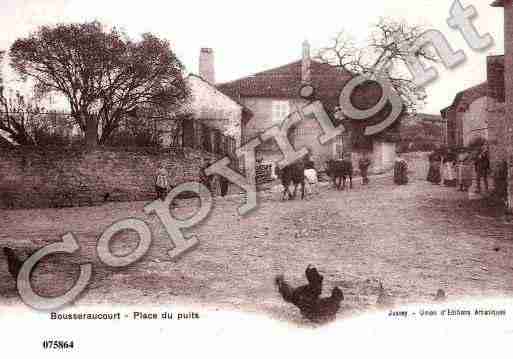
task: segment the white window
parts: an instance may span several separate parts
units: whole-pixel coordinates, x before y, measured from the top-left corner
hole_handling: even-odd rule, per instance
[[[290,109],[289,102],[287,101],[273,101],[272,104],[272,117],[273,123],[277,124],[282,123],[285,118],[290,114]]]
[[[344,144],[343,137],[344,136],[340,135],[333,140],[332,147],[333,145],[332,150],[334,158],[338,158],[342,155],[344,148]]]

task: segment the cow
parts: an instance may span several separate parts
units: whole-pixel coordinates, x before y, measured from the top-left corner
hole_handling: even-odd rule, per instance
[[[331,160],[327,161],[327,168],[326,173],[333,181],[335,188],[344,190],[346,183],[346,179],[349,179],[349,188],[352,189],[352,185],[353,169],[352,161],[348,159],[341,159],[339,160]],[[338,178],[338,184],[336,183]]]
[[[303,161],[298,161],[286,166],[282,169],[276,166],[276,174],[281,181],[282,186],[284,187],[282,195],[282,200],[285,200],[285,195],[288,194],[290,200],[295,199],[297,191],[298,186],[301,185],[301,198],[303,201],[305,194],[305,168]],[[295,184],[294,185],[294,191],[292,195],[289,188],[291,183]]]

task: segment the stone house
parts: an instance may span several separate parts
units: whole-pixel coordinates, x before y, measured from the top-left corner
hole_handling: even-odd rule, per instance
[[[447,130],[446,138],[448,147],[462,147],[467,146],[475,139],[479,137],[488,140],[488,128],[487,113],[488,99],[487,95],[488,87],[488,82],[483,83],[472,87],[458,93],[455,97],[452,104],[441,112],[446,122]]]
[[[513,114],[513,0],[495,0],[491,6],[504,8],[504,23],[505,55],[489,56],[487,60],[487,82],[469,90],[463,91],[462,96],[457,96],[452,105],[442,111],[442,115],[447,121],[447,130],[448,144],[464,145],[466,130],[482,126],[486,128],[485,134],[490,146],[490,154],[493,166],[506,162],[508,169],[507,199],[506,203],[509,210],[513,208],[513,120],[505,114]],[[463,101],[464,97],[472,101]]]
[[[504,103],[502,111],[500,103],[494,117],[502,136],[499,141],[499,150],[503,157],[507,161],[508,171],[508,189],[507,208],[511,211],[513,207],[513,120],[505,115],[513,113],[513,2],[510,0],[495,0],[491,6],[504,8],[504,24],[505,28],[504,33],[505,44],[504,65]]]
[[[247,122],[252,115],[251,111],[245,106],[217,89],[215,85],[214,56],[212,49],[202,48],[200,54],[199,74],[190,74],[185,80],[191,92],[191,101],[168,119],[159,121],[159,128],[161,144],[165,147],[170,146],[173,141],[172,136],[178,132],[182,143],[190,141],[193,134],[198,132],[198,126],[203,125],[210,129],[208,136],[213,136],[208,142],[216,143],[215,135],[219,133],[234,140],[234,147],[240,147],[242,143],[242,132],[243,124]],[[177,128],[176,116],[188,115],[182,124],[183,128]]]
[[[333,123],[337,123],[335,116],[338,106],[340,93],[344,86],[352,77],[351,73],[310,59],[310,45],[306,41],[303,45],[301,60],[233,81],[217,85],[219,90],[245,106],[252,112],[253,116],[243,124],[242,133],[243,141],[247,141],[259,135],[272,126],[282,123],[286,116],[309,103],[299,95],[302,84],[311,84],[315,90],[314,99],[322,102]],[[372,137],[363,136],[363,123],[351,125],[351,130],[322,146],[317,139],[322,132],[316,119],[305,118],[288,134],[295,149],[305,146],[309,149],[318,169],[324,169],[326,160],[338,156],[341,152],[352,153],[353,161],[357,161],[359,156],[364,152],[370,153],[373,165],[371,171],[378,172],[392,168],[395,157],[396,143],[399,137],[396,125],[380,134]],[[264,163],[273,163],[281,159],[282,155],[274,140],[268,140],[257,147],[257,157]],[[356,101],[355,107],[369,108],[377,102],[381,95],[374,88],[354,92],[353,97]]]

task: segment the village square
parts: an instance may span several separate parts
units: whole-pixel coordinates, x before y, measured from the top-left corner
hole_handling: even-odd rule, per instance
[[[185,68],[169,40],[147,32],[135,40],[120,30],[97,21],[41,26],[10,44],[3,52],[5,75],[23,78],[24,91],[3,80],[0,93],[0,306],[26,305],[35,309],[56,310],[64,306],[115,304],[144,305],[193,304],[212,309],[220,308],[262,313],[270,317],[299,324],[347,318],[371,310],[415,303],[434,303],[468,298],[513,297],[512,141],[513,83],[513,3],[495,0],[496,18],[504,18],[504,54],[487,56],[482,68],[486,81],[455,93],[446,92],[447,105],[434,114],[421,111],[431,95],[427,77],[429,67],[449,67],[452,57],[454,71],[466,72],[465,65],[454,60],[457,53],[438,31],[403,20],[381,18],[370,28],[373,35],[365,46],[352,43],[345,31],[338,34],[330,45],[315,48],[304,38],[288,45],[297,56],[293,62],[271,66],[230,81],[218,81],[217,68],[224,55],[213,47],[197,48],[197,70]],[[484,29],[471,28],[472,9],[456,1],[447,13],[449,27],[460,31],[467,42],[466,56],[494,45]],[[133,314],[136,319],[147,319],[145,313]],[[394,316],[407,315],[398,309]]]

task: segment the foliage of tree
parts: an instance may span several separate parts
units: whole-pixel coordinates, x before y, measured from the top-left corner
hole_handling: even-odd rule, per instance
[[[135,41],[115,28],[108,30],[99,22],[73,24],[61,24],[53,27],[43,26],[26,38],[19,39],[11,46],[10,53],[11,65],[22,79],[33,79],[38,94],[58,93],[64,96],[69,104],[72,118],[85,135],[85,143],[90,147],[106,143],[109,137],[114,133],[128,113],[141,106],[152,107],[166,111],[182,105],[189,99],[189,91],[183,78],[183,66],[171,49],[169,42],[148,33],[142,35],[141,40]]]

